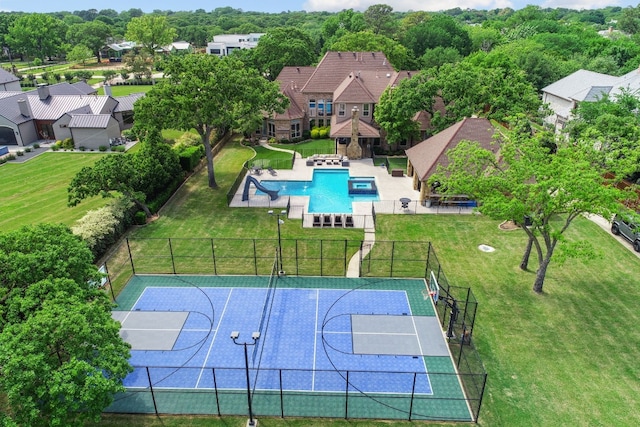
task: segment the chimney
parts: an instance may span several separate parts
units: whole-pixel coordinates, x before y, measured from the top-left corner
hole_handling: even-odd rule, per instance
[[[104,94],[107,96],[112,96],[112,89],[110,85],[108,84],[106,84],[103,86],[104,90]]]
[[[23,98],[21,98],[17,100],[18,104],[19,110],[22,116],[27,117],[32,117],[32,115],[30,107],[27,99]]]
[[[351,140],[346,149],[347,151],[347,156],[351,159],[357,160],[358,159],[362,159],[362,149],[359,143],[359,109],[354,106],[351,113]]]
[[[49,88],[46,84],[41,84],[37,86],[37,90],[39,97],[40,100],[45,100],[49,98],[50,94]]]

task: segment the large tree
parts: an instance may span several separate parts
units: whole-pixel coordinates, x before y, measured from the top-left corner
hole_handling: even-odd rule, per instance
[[[5,398],[2,404],[4,416],[0,421],[32,426],[49,426],[53,425],[80,426],[99,421],[101,412],[111,403],[116,392],[123,391],[122,380],[132,370],[128,363],[129,347],[118,335],[119,325],[110,316],[111,304],[107,294],[94,285],[99,282],[99,275],[92,261],[93,256],[84,243],[66,227],[43,224],[24,228],[0,236],[0,393]]]
[[[601,167],[593,163],[591,154],[581,146],[567,143],[562,140],[553,143],[553,135],[542,132],[532,135],[527,120],[521,117],[511,130],[500,134],[500,149],[498,157],[491,151],[483,148],[476,143],[464,141],[448,153],[449,164],[432,177],[431,182],[439,181],[443,194],[465,194],[478,201],[478,211],[489,217],[501,220],[513,220],[522,225],[526,216],[532,225],[522,227],[530,243],[524,253],[522,267],[527,265],[529,251],[533,246],[538,262],[533,287],[534,292],[541,293],[549,266],[557,247],[562,246],[566,255],[585,255],[593,253],[586,241],[569,242],[564,239],[564,234],[576,218],[586,214],[596,214],[608,217],[619,208],[619,202],[623,194],[608,182]]]
[[[364,11],[364,19],[369,29],[375,34],[380,34],[388,36],[393,36],[397,27],[397,22],[393,16],[393,8],[386,4],[373,4]]]
[[[64,22],[50,15],[34,13],[22,16],[14,21],[9,30],[6,41],[14,52],[18,52],[39,58],[43,61],[48,57],[53,56],[65,51],[64,46],[64,39],[67,29]]]
[[[451,47],[456,49],[461,55],[466,56],[471,52],[472,43],[467,30],[460,25],[452,18],[445,15],[436,14],[432,16],[429,20],[413,26],[406,31],[403,37],[403,44],[413,51],[416,57],[420,57],[425,53],[427,49],[432,49],[438,47]]]
[[[140,150],[133,154],[115,154],[104,157],[99,160],[91,167],[84,167],[75,175],[68,188],[68,205],[75,206],[86,198],[101,195],[105,197],[112,197],[116,193],[122,194],[144,212],[147,217],[153,216],[148,203],[163,190],[168,187],[180,177],[181,171],[178,158],[168,145],[160,142],[149,142],[151,138],[147,136],[147,141],[143,142]]]
[[[110,26],[101,21],[92,21],[84,23],[72,25],[67,32],[67,40],[72,45],[83,45],[90,49],[96,57],[98,62],[100,62],[100,52],[101,50],[107,42],[108,38],[112,35],[112,30]]]
[[[396,41],[386,36],[379,34],[375,34],[370,31],[360,31],[347,33],[335,41],[329,48],[334,51],[379,51],[383,52],[393,67],[397,70],[410,70],[415,69],[416,63],[409,50]]]
[[[171,128],[185,130],[195,129],[199,134],[206,153],[208,172],[208,183],[211,188],[217,188],[214,171],[211,139],[215,132],[219,138],[248,118],[276,111],[282,112],[288,106],[288,100],[280,91],[277,83],[268,81],[255,70],[246,68],[239,59],[229,56],[221,59],[213,55],[191,55],[184,57],[172,57],[165,63],[164,72],[167,78],[156,85],[141,99],[135,103],[135,127],[142,130]]]
[[[267,30],[269,31],[259,39],[258,44],[251,52],[261,72],[270,80],[275,80],[284,66],[307,66],[313,64],[317,57],[314,44],[310,36],[305,32],[295,27],[280,27]]]
[[[168,24],[166,16],[153,14],[149,14],[134,18],[128,23],[125,36],[127,40],[134,41],[140,45],[151,55],[155,55],[156,50],[173,42],[177,34],[176,30]]]

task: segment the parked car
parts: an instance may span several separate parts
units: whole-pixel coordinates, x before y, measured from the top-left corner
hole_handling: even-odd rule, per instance
[[[611,232],[615,235],[621,235],[631,242],[635,251],[640,253],[640,226],[637,224],[618,215],[616,215],[612,221]]]

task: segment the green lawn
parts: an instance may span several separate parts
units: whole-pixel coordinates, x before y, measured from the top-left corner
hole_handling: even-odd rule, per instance
[[[154,85],[111,85],[112,91],[112,96],[125,96],[133,93],[148,92]],[[98,95],[104,95],[104,89],[102,86],[98,91]]]
[[[332,139],[318,139],[314,140],[306,141],[294,144],[273,144],[274,147],[282,148],[299,152],[303,158],[315,154],[335,154],[335,141]]]
[[[46,222],[51,223],[60,223],[71,225],[88,211],[102,206],[107,202],[98,196],[84,201],[76,207],[67,207],[67,187],[77,172],[84,166],[91,166],[105,154],[95,153],[80,153],[46,152],[24,163],[6,163],[0,166],[0,181],[2,185],[0,189],[0,230],[7,231],[16,229],[23,225]]]
[[[535,273],[522,271],[517,267],[527,239],[522,231],[502,231],[498,229],[499,222],[479,216],[461,215],[377,215],[376,241],[407,240],[432,241],[450,283],[459,286],[470,286],[480,303],[473,337],[489,374],[479,425],[491,426],[640,425],[638,361],[640,357],[640,311],[637,303],[640,299],[639,259],[604,230],[586,219],[579,219],[567,233],[567,240],[589,240],[599,251],[601,257],[591,260],[568,259],[564,264],[551,262],[543,296],[531,292]],[[233,142],[216,157],[216,175],[220,188],[213,191],[206,187],[206,169],[194,175],[182,188],[156,221],[133,232],[133,237],[207,237],[276,238],[276,228],[264,209],[227,208],[225,195],[243,163],[253,155],[253,150]],[[153,417],[117,416],[109,415],[101,425],[171,426],[175,425],[242,426],[247,418]],[[352,230],[301,229],[299,220],[287,220],[282,227],[282,238],[335,239],[361,240],[363,231]],[[262,418],[260,423],[265,426],[401,426],[409,423],[383,423],[346,421],[288,420]],[[488,254],[477,250],[479,244],[492,245],[497,251]],[[536,261],[532,258],[530,268],[535,268]],[[421,254],[407,254],[413,258]]]

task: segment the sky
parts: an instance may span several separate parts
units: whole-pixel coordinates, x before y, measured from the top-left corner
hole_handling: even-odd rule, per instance
[[[607,6],[635,7],[640,0],[278,0],[274,1],[254,0],[239,0],[234,1],[222,0],[148,0],[144,1],[128,0],[110,0],[106,1],[66,0],[61,2],[48,0],[0,0],[0,11],[50,12],[84,10],[94,8],[98,10],[105,9],[112,9],[119,11],[138,8],[148,13],[156,9],[162,10],[185,11],[200,9],[210,11],[216,8],[229,6],[246,11],[255,11],[276,13],[284,11],[326,11],[335,12],[344,9],[351,9],[363,11],[372,4],[386,4],[392,6],[395,11],[423,10],[428,11],[439,11],[453,8],[487,10],[508,7],[519,10],[529,4],[555,8],[560,7],[578,10],[603,8]]]

